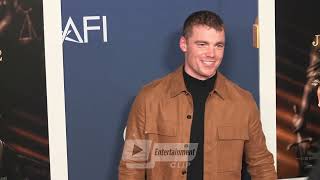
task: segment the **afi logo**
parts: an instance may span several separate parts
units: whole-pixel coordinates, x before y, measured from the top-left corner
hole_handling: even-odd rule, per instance
[[[83,39],[81,36],[72,18],[70,16],[63,31],[63,36],[62,34],[63,41],[68,41],[78,43],[88,43],[88,32],[91,31],[102,31],[103,42],[107,42],[107,21],[106,16],[84,16],[83,19]],[[100,23],[100,25],[90,26],[88,24],[89,21],[99,21]],[[76,39],[73,39],[70,37],[67,36],[73,33],[75,35]]]

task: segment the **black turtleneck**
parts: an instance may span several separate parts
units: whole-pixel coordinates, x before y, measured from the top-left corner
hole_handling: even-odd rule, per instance
[[[193,101],[193,113],[191,130],[190,139],[190,143],[198,143],[198,147],[197,149],[195,158],[191,161],[187,171],[187,180],[203,180],[204,166],[204,155],[203,157],[204,151],[204,121],[205,103],[210,91],[212,91],[216,80],[216,75],[206,80],[199,80],[190,76],[184,70],[183,73],[184,80],[187,90],[191,93]]]

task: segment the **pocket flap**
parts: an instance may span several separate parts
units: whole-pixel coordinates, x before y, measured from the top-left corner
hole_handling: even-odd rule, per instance
[[[225,127],[218,127],[218,139],[221,140],[247,140],[249,139],[248,132],[247,128],[243,127],[223,126]]]
[[[148,121],[150,122],[146,123],[145,129],[145,133],[148,134],[155,134],[167,136],[176,136],[176,129],[174,123],[174,122],[165,121],[157,122],[152,122]]]

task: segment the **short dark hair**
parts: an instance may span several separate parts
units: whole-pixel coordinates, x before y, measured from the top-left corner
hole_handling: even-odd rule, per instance
[[[205,25],[218,31],[223,31],[224,29],[224,25],[222,20],[220,17],[220,16],[213,12],[206,10],[201,10],[203,11],[198,11],[193,13],[186,19],[184,23],[182,35],[185,37],[190,36],[192,32],[192,27],[196,25]]]

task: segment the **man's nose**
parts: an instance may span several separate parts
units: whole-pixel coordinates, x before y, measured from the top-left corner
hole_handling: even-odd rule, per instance
[[[209,57],[214,57],[215,55],[215,49],[213,48],[208,48],[207,53],[206,51],[206,56]]]

